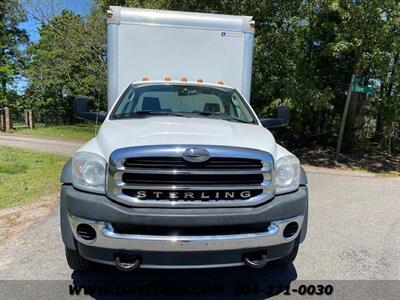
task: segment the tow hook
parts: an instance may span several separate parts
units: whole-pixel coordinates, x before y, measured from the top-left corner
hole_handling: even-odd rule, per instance
[[[264,253],[263,252],[260,256],[260,259],[255,259],[248,257],[250,256],[245,256],[243,260],[244,264],[247,266],[258,269],[261,268],[265,267],[268,261],[268,258],[266,254]]]
[[[140,257],[137,256],[133,257],[124,257],[116,256],[115,260],[115,264],[116,268],[122,271],[130,271],[139,268],[141,263]]]

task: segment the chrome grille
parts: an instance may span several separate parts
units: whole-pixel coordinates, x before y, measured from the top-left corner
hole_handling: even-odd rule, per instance
[[[255,159],[227,158],[211,158],[207,161],[203,163],[189,163],[185,161],[180,157],[141,157],[137,158],[128,158],[123,165],[127,168],[151,168],[162,169],[166,168],[169,169],[173,168],[182,169],[200,169],[198,168],[216,169],[216,170],[225,168],[229,169],[234,168],[243,169],[259,169],[263,166],[260,161]]]
[[[199,175],[193,174],[175,174],[171,175],[157,174],[124,173],[122,177],[122,181],[127,184],[131,183],[134,184],[138,183],[143,184],[208,184],[212,185],[217,184],[255,184],[262,183],[263,179],[262,174],[241,174],[237,175],[231,174],[217,174],[219,175],[211,174],[203,174]]]
[[[225,207],[252,206],[257,205],[272,198],[274,193],[273,180],[273,157],[268,153],[251,149],[223,146],[164,145],[160,146],[145,146],[119,149],[113,152],[110,158],[108,180],[108,196],[115,200],[130,206],[153,207]],[[210,159],[204,162],[188,162],[182,158],[182,152],[191,147],[200,147],[206,149],[210,155]]]

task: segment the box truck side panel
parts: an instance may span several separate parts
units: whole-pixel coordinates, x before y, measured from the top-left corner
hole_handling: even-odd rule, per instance
[[[198,19],[196,24],[192,24],[194,19],[180,20],[181,14],[177,13],[171,22],[171,12],[165,12],[166,18],[162,11],[158,11],[158,19],[152,19],[153,23],[149,23],[145,18],[137,19],[137,14],[142,15],[144,10],[125,9],[131,13],[128,20],[118,19],[118,22],[108,22],[108,52],[109,88],[108,105],[109,109],[126,86],[131,82],[141,80],[145,75],[152,80],[163,80],[167,75],[178,81],[182,77],[186,77],[190,80],[202,79],[206,82],[216,83],[221,80],[227,85],[237,88],[249,101],[250,95],[252,56],[252,51],[254,30],[249,27],[245,30],[237,25],[238,22],[243,23],[243,17],[231,16],[222,16],[207,14],[194,14]],[[210,28],[211,24],[208,16],[218,19],[218,28]],[[236,28],[232,24],[232,20],[235,20]]]
[[[244,44],[245,44],[244,51],[243,73],[242,88],[243,89],[239,89],[245,97],[245,98],[250,104],[251,96],[251,92],[252,72],[253,54],[253,50],[254,34],[250,33],[245,33],[245,37]]]
[[[116,100],[119,94],[118,87],[118,66],[117,68],[118,60],[118,30],[119,24],[108,24],[107,29],[107,72],[108,70],[107,77],[107,89],[108,107],[109,111]]]

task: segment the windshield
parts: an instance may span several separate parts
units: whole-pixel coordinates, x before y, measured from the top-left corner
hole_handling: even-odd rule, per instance
[[[194,85],[154,84],[149,84],[138,86],[130,86],[125,92],[115,107],[110,119],[119,119],[145,117],[159,115],[186,117],[216,118],[234,122],[255,123],[255,119],[242,98],[234,89]]]

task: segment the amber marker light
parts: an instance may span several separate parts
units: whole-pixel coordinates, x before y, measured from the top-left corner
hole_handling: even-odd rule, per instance
[[[106,16],[107,19],[111,19],[113,17],[113,13],[111,11],[107,11]]]

